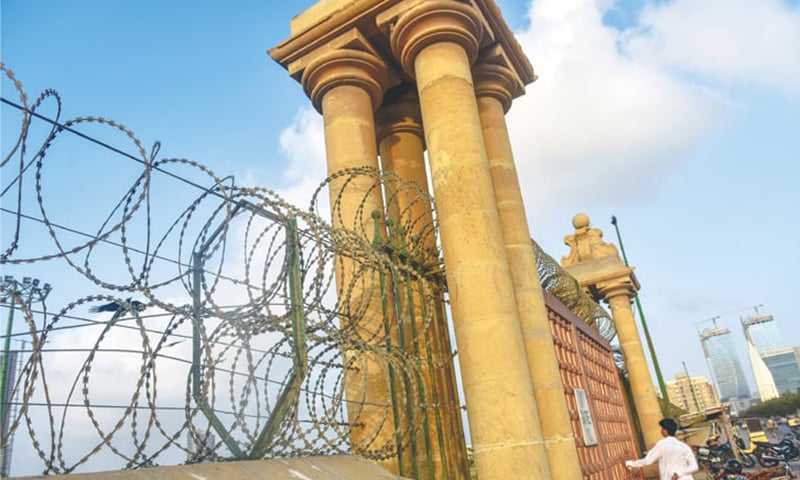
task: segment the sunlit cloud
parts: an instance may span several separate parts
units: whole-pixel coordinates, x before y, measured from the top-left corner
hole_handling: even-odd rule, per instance
[[[518,39],[532,62],[539,78],[514,105],[508,115],[509,127],[514,149],[532,228],[543,222],[555,203],[574,211],[589,203],[599,204],[638,199],[656,191],[668,172],[675,167],[679,153],[692,147],[716,129],[724,106],[720,95],[693,82],[678,77],[659,65],[630,56],[619,48],[625,33],[602,23],[607,2],[588,0],[542,0],[534,3],[529,10],[531,21],[529,31],[519,32]]]
[[[800,8],[779,0],[743,0],[736,2],[735,8],[723,0],[678,0],[674,2],[649,6],[642,11],[639,27],[628,32],[622,38],[623,49],[638,61],[663,66],[698,75],[704,80],[734,87],[758,87],[774,91],[794,99],[800,98],[800,56],[795,46],[800,44]]]
[[[313,195],[327,175],[322,116],[309,106],[300,109],[293,120],[292,124],[282,131],[280,135],[280,148],[288,160],[288,165],[284,175],[290,184],[279,191],[282,197],[299,208],[306,209]],[[327,193],[320,196],[324,203],[325,209],[321,212],[323,219],[328,220],[328,202]]]

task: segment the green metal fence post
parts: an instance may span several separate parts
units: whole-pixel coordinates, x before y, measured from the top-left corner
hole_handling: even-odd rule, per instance
[[[638,293],[634,293],[634,300],[640,317],[645,337],[651,357],[664,404],[664,409],[667,410],[670,404],[668,395],[654,347],[649,331],[641,303],[639,299]],[[614,226],[625,265],[629,268],[629,264],[625,252],[616,216],[612,215],[611,222]]]

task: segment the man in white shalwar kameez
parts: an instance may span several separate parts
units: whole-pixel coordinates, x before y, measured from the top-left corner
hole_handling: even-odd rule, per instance
[[[644,458],[636,460],[629,460],[625,462],[627,468],[644,467],[658,461],[660,476],[660,480],[692,480],[692,474],[698,470],[698,465],[692,450],[688,445],[674,437],[678,425],[672,418],[664,418],[659,423],[663,438],[657,442]]]

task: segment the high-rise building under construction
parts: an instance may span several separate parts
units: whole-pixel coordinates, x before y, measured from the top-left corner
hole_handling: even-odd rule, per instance
[[[799,353],[798,348],[785,348],[776,323],[771,315],[762,315],[756,314],[741,320],[747,344],[749,356],[760,398],[764,401],[778,396],[784,393],[797,391],[800,387],[800,368],[798,358]]]
[[[715,383],[721,402],[728,402],[732,400],[750,398],[750,393],[738,355],[734,346],[732,335],[729,329],[716,327],[704,330],[699,334],[704,354]]]

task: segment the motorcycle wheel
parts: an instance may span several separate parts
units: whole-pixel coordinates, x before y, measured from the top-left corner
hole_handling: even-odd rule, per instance
[[[791,461],[797,459],[800,455],[800,451],[797,447],[793,447],[789,449],[787,449],[785,456],[787,461]]]
[[[755,457],[758,462],[761,466],[766,468],[775,466],[778,464],[778,460],[775,459],[765,458],[765,455],[769,455],[769,452],[766,450],[757,448],[754,452]]]
[[[750,468],[754,467],[756,462],[754,457],[750,454],[745,452],[740,452],[741,460],[742,465],[746,468]]]

